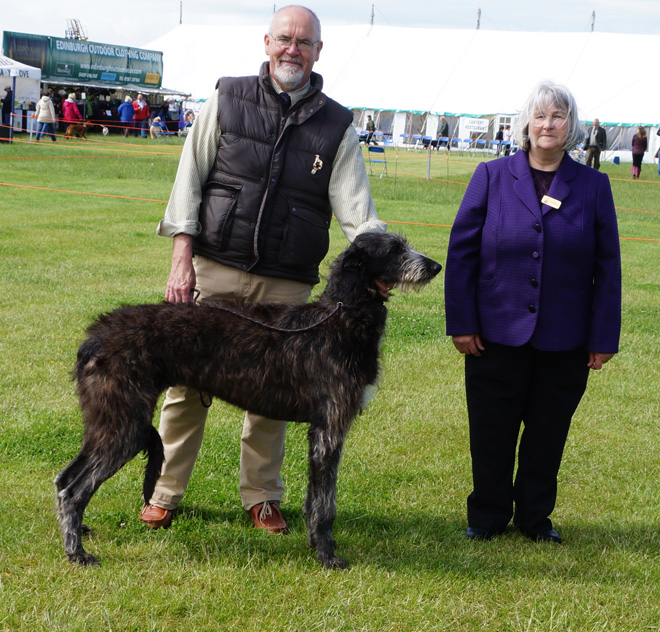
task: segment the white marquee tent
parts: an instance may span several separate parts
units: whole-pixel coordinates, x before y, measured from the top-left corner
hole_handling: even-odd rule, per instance
[[[324,76],[324,89],[328,95],[350,108],[467,115],[515,114],[535,84],[544,78],[567,84],[577,98],[583,120],[600,119],[601,123],[632,125],[656,125],[660,115],[657,81],[649,72],[649,66],[634,60],[654,59],[660,49],[660,35],[597,33],[508,32],[487,30],[464,30],[352,25],[323,27],[324,48],[314,69]],[[164,83],[189,92],[198,100],[211,94],[218,76],[255,74],[265,57],[262,41],[267,26],[202,26],[180,25],[159,39],[146,43],[146,48],[164,51]]]
[[[0,55],[0,90],[3,97],[4,95],[4,88],[10,86],[13,90],[14,105],[15,110],[24,109],[25,104],[31,103],[36,103],[40,97],[40,90],[41,70],[37,68],[20,63],[6,56]]]

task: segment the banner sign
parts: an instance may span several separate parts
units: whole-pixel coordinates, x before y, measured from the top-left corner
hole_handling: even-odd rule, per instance
[[[18,62],[41,69],[42,73],[45,71],[48,54],[48,38],[44,36],[16,33],[4,31],[3,42],[3,51],[4,55]]]
[[[490,119],[486,118],[480,118],[460,117],[460,138],[466,138],[470,137],[470,134],[488,134]]]
[[[25,50],[27,44],[34,46],[36,38],[47,41],[47,53],[44,65],[40,65],[45,76],[55,83],[59,78],[68,82],[104,82],[115,85],[124,84],[154,88],[161,88],[163,67],[162,52],[80,40],[30,35],[4,32],[5,55],[27,64],[31,62],[12,54],[13,50],[8,50],[8,41],[14,49]]]

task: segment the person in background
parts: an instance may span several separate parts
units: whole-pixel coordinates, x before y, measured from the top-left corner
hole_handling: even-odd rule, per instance
[[[562,542],[550,519],[556,501],[558,473],[571,420],[586,388],[589,370],[600,370],[618,350],[621,321],[621,271],[617,219],[608,176],[572,160],[568,154],[582,138],[575,99],[565,87],[546,81],[533,90],[514,125],[514,137],[521,149],[510,156],[479,165],[471,179],[450,234],[445,279],[446,332],[465,359],[465,381],[474,487],[467,500],[468,539],[489,539],[503,532],[511,519],[522,534],[535,541]],[[514,477],[516,446],[519,464]]]
[[[638,126],[638,133],[632,138],[632,169],[633,179],[639,179],[641,172],[642,164],[644,155],[648,148],[648,142],[646,130],[643,126]]]
[[[496,154],[498,158],[501,152],[502,146],[501,144],[504,139],[504,125],[500,125],[497,134],[496,132],[495,140],[499,141],[496,148]]]
[[[138,132],[140,129],[142,138],[148,138],[149,118],[150,110],[143,94],[138,94],[136,99],[133,103],[134,113],[134,136],[138,137]]]
[[[69,93],[67,99],[62,104],[62,121],[65,126],[82,122],[82,117],[76,102],[76,97],[75,93]]]
[[[449,130],[449,125],[447,121],[445,116],[441,116],[439,122],[438,130],[438,134],[437,149],[441,146],[445,146],[448,152],[450,151]],[[447,139],[441,141],[438,139]]]
[[[161,119],[165,122],[167,130],[172,133],[178,133],[182,113],[180,104],[175,99],[171,98],[163,104]]]
[[[506,156],[510,155],[511,151],[511,146],[512,134],[510,125],[505,125],[503,132],[503,141],[507,144],[504,147],[504,155]]]
[[[367,138],[366,144],[370,146],[375,130],[375,124],[372,119],[371,115],[368,115],[366,124]]]
[[[585,144],[586,146],[586,166],[591,167],[593,161],[593,166],[596,170],[600,169],[600,153],[605,150],[607,145],[607,136],[605,130],[599,124],[599,119],[593,119],[593,126],[588,130]]]
[[[387,226],[379,220],[370,194],[368,178],[351,112],[322,93],[322,77],[311,71],[323,47],[320,22],[312,11],[302,6],[287,6],[275,12],[264,41],[268,61],[263,64],[259,76],[221,78],[203,107],[184,145],[174,187],[157,234],[173,238],[172,264],[165,297],[168,302],[190,302],[197,287],[201,301],[227,299],[249,302],[305,303],[319,278],[319,266],[329,247],[329,227],[333,214],[349,241],[362,232],[385,232]],[[169,389],[161,414],[159,430],[164,445],[165,462],[150,503],[143,508],[140,519],[153,528],[168,527],[188,484],[202,442],[207,412],[196,391],[181,387]],[[241,445],[239,487],[242,503],[255,527],[271,533],[287,533],[287,526],[279,507],[284,491],[280,473],[284,458],[285,422],[265,418],[248,412],[245,416]]]
[[[11,124],[11,116],[13,101],[13,92],[11,86],[6,86],[5,91],[6,93],[2,100],[2,125],[9,127]]]
[[[135,111],[132,98],[128,95],[124,98],[124,102],[118,107],[118,113],[120,117],[121,126],[123,127],[123,134],[125,138],[128,137],[129,131],[133,128]]]
[[[56,139],[53,128],[56,121],[56,115],[54,105],[52,99],[52,91],[48,89],[43,91],[41,99],[38,101],[34,115],[38,124],[37,133],[35,139],[38,142],[44,134],[48,133],[54,143]]]

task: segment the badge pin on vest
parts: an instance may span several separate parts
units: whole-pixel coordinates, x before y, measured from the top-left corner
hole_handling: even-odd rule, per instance
[[[318,171],[322,169],[323,165],[323,161],[320,158],[318,154],[317,154],[314,159],[313,166],[311,173],[313,175]]]

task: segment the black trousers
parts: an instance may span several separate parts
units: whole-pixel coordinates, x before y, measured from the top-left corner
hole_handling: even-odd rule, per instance
[[[468,525],[502,532],[513,517],[516,527],[535,533],[546,531],[553,527],[549,517],[555,506],[557,491],[557,476],[572,417],[586,388],[588,376],[588,352],[584,349],[565,352],[538,351],[529,345],[512,347],[484,341],[485,350],[480,357],[465,356],[465,376],[474,488],[467,501]],[[514,479],[515,458],[519,435],[518,466]]]

